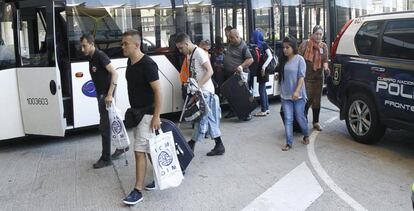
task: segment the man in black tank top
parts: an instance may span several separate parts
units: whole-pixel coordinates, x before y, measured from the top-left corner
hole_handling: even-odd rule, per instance
[[[110,125],[108,116],[108,112],[106,109],[106,105],[110,106],[113,100],[114,89],[116,88],[118,75],[111,63],[107,55],[103,52],[95,47],[94,43],[94,39],[92,35],[83,35],[80,39],[82,53],[89,58],[89,71],[95,86],[97,97],[100,116],[100,123],[99,127],[102,138],[102,154],[98,161],[92,166],[95,168],[101,168],[112,164],[110,150],[111,152]],[[114,154],[114,159],[128,149],[117,149]]]

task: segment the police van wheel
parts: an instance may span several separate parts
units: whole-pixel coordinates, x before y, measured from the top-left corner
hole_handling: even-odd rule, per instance
[[[385,126],[380,123],[379,116],[374,102],[371,98],[364,94],[356,94],[351,96],[346,107],[346,123],[348,131],[353,138],[358,142],[366,144],[374,144],[380,141],[385,131]]]

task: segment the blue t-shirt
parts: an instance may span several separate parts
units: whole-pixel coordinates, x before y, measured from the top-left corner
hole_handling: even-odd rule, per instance
[[[306,69],[306,63],[303,57],[298,54],[292,59],[292,60],[287,62],[284,67],[284,77],[281,83],[281,98],[287,100],[291,100],[294,92],[297,86],[298,81],[300,77],[305,77]],[[303,98],[306,99],[307,97],[306,93],[305,84],[303,83],[299,94],[299,98]]]

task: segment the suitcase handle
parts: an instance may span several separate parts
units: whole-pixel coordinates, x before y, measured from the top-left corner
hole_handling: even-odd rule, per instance
[[[184,152],[178,144],[176,142],[176,148],[178,151],[177,150],[177,155],[180,154],[184,154]]]

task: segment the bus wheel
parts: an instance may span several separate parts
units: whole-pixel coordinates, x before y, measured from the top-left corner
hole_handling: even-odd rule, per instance
[[[351,95],[348,102],[346,107],[347,111],[345,120],[348,131],[353,138],[358,142],[366,144],[374,144],[380,141],[385,132],[385,126],[380,123],[379,117],[374,101],[364,93]]]

